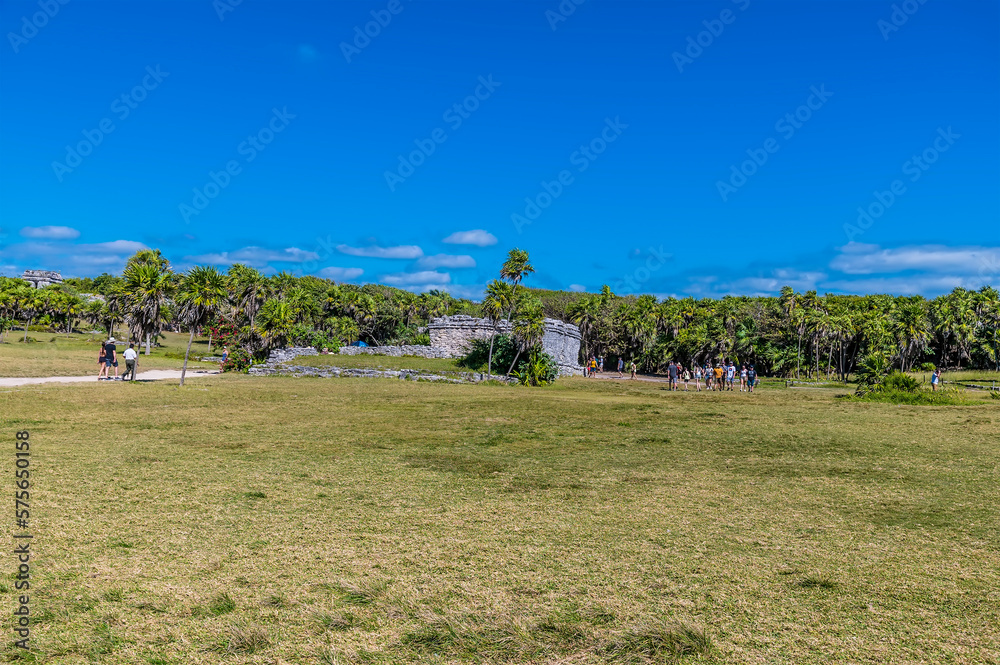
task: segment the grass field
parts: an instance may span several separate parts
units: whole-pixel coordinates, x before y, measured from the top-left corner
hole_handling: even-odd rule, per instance
[[[28,334],[39,341],[32,343],[22,343],[19,336],[9,335],[6,344],[0,344],[0,377],[78,376],[92,374],[96,377],[98,372],[97,359],[101,344],[107,337],[102,334],[68,334],[40,333],[32,331]],[[160,341],[161,347],[152,347],[150,356],[146,356],[139,350],[139,371],[150,369],[181,369],[188,340],[188,334],[165,333]],[[196,361],[197,356],[209,355],[207,339],[196,339],[192,347],[189,368],[218,367],[218,363],[201,363]],[[117,345],[119,356],[119,372],[124,373],[125,363],[121,355],[128,346],[120,341]],[[215,344],[212,353],[222,351]]]
[[[225,375],[178,387],[165,383],[134,384],[109,394],[98,384],[32,386],[0,393],[0,413],[12,471],[14,430],[31,430],[34,652],[13,649],[11,611],[4,611],[4,659],[48,663],[944,663],[1000,663],[1000,404],[990,399],[969,407],[911,407],[841,401],[849,389],[766,389],[756,394],[668,393],[660,384],[571,379],[543,388]],[[10,575],[0,585],[6,608],[15,606]]]

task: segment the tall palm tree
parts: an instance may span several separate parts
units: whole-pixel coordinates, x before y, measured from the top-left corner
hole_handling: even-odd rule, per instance
[[[183,387],[190,352],[196,330],[208,323],[211,317],[215,316],[227,299],[226,281],[224,277],[215,267],[195,266],[183,277],[177,299],[180,309],[180,317],[189,325],[190,333],[179,385]]]
[[[486,286],[486,293],[482,303],[482,310],[484,317],[492,323],[494,330],[490,340],[490,347],[488,357],[488,374],[492,374],[492,360],[495,338],[498,331],[497,328],[500,322],[515,306],[516,294],[513,285],[497,280],[493,280]]]
[[[508,369],[507,374],[512,371],[523,350],[529,349],[540,343],[545,334],[544,311],[541,301],[537,299],[533,299],[521,305],[518,311],[511,333],[518,342],[518,349],[513,361]]]
[[[151,337],[159,334],[167,301],[173,290],[173,284],[169,264],[153,261],[134,262],[130,261],[125,270],[122,292],[125,308],[140,339],[145,339],[145,355],[150,355]]]

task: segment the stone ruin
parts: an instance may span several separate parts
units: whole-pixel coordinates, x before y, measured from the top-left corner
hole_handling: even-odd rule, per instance
[[[63,283],[63,279],[60,273],[55,271],[39,270],[25,270],[21,278],[30,283],[35,288],[42,288],[50,285]]]
[[[496,332],[509,332],[512,326],[504,321],[495,326],[489,320],[464,315],[456,315],[432,319],[427,327],[432,347],[443,350],[450,357],[460,357],[467,353],[472,340],[488,338]],[[543,350],[555,359],[561,375],[582,373],[582,368],[579,364],[579,355],[582,336],[578,328],[574,325],[550,318],[545,318],[545,332],[542,342]]]
[[[486,319],[462,315],[433,318],[427,327],[431,345],[417,345],[364,347],[346,346],[340,348],[339,355],[416,356],[430,358],[457,358],[466,355],[473,339],[487,339],[493,334],[499,332],[509,332],[512,326],[504,321],[495,326]],[[581,374],[583,369],[578,363],[582,335],[577,326],[546,317],[544,335],[542,341],[543,350],[555,359],[561,375]],[[268,368],[251,368],[251,374],[266,374],[284,371],[279,367],[299,355],[315,355],[317,350],[310,348],[292,348],[272,351],[267,364]],[[333,368],[339,377],[354,371]],[[317,373],[311,369],[296,368],[304,372]],[[505,377],[486,377],[503,380]],[[354,373],[361,375],[370,370]]]

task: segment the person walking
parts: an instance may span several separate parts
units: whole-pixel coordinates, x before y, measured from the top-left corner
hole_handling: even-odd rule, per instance
[[[620,378],[624,378],[624,373],[623,375],[624,367],[624,361],[622,357],[618,357],[617,368]]]
[[[630,374],[631,374],[630,378],[632,379],[636,379],[636,374],[637,368],[633,358],[630,362]]]
[[[599,372],[603,373],[604,371],[604,359],[603,355],[598,358],[598,368]]]
[[[691,378],[691,374],[690,369],[682,368],[682,374],[685,387],[684,391],[688,391],[689,383]]]
[[[134,348],[134,343],[130,343],[129,348],[124,351],[123,356],[125,358],[126,368],[125,373],[121,379],[125,381],[125,377],[130,377],[129,382],[134,382],[136,377],[136,370],[137,354]]]
[[[755,370],[755,366],[751,365],[747,373],[748,392],[752,393],[754,388],[757,381],[757,374]]]
[[[220,364],[220,370],[224,370],[224,368],[229,356],[228,346],[224,346],[222,354],[222,360]],[[324,347],[324,353],[328,353],[327,349]]]
[[[723,364],[719,364],[714,368],[713,373],[714,382],[715,386],[715,390],[719,391],[723,391],[725,387],[724,384],[724,371]]]
[[[105,363],[105,346],[103,342],[102,343],[99,352],[98,360],[99,368],[98,379],[99,381],[106,377],[107,367]]]
[[[590,377],[595,378],[598,366],[596,358],[592,357],[590,363]]]
[[[118,373],[118,361],[115,341],[116,341],[114,337],[110,337],[104,346],[105,354],[105,376],[108,380],[112,380],[109,374],[111,365],[115,368],[115,375],[114,380],[119,380]]]
[[[748,372],[746,365],[742,365],[740,371],[740,392],[744,392],[747,386]]]
[[[931,382],[932,392],[936,392],[937,387],[940,381],[940,369],[936,369],[932,374],[931,378]]]
[[[696,391],[699,392],[701,391],[701,383],[704,375],[702,367],[696,363],[695,365],[694,376],[696,387]]]
[[[730,360],[728,365],[726,368],[726,375],[727,391],[733,391],[733,389],[736,371],[732,360]]]
[[[672,391],[676,390],[677,384],[678,372],[678,368],[676,364],[671,360],[668,366],[668,382],[669,390]]]

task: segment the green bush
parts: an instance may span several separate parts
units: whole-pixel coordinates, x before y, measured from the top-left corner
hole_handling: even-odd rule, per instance
[[[558,367],[553,357],[537,348],[530,352],[528,359],[519,363],[518,368],[514,375],[522,385],[539,386],[548,385],[555,381],[558,375]]]
[[[934,363],[928,362],[924,362],[917,367],[917,370],[923,372],[932,372],[936,370]]]
[[[908,374],[896,371],[887,375],[875,390],[906,392],[911,393],[918,391],[920,386],[916,378]]]
[[[514,361],[518,351],[516,343],[510,335],[504,334],[499,334],[494,338],[492,370],[494,374],[504,374]],[[459,366],[478,371],[483,371],[487,370],[490,346],[490,338],[473,340],[468,354],[457,362]]]
[[[223,372],[235,371],[236,372],[246,373],[251,365],[253,360],[251,354],[241,347],[236,347],[231,349],[227,359],[223,364],[221,368]]]

